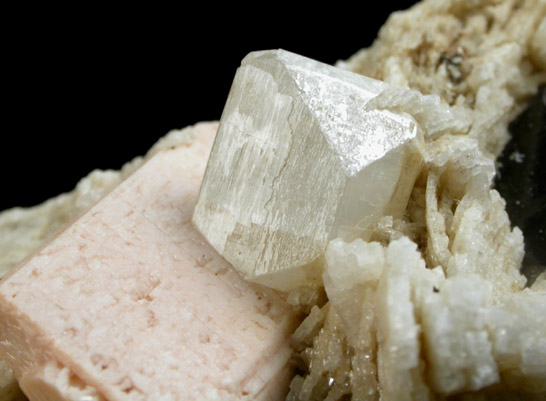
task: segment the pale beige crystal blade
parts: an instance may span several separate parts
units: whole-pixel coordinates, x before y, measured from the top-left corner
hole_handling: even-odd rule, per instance
[[[282,50],[251,52],[237,71],[223,114],[193,217],[194,225],[218,251],[246,278],[278,289],[287,290],[304,284],[313,277],[311,266],[323,253],[329,240],[338,237],[367,237],[367,228],[378,218],[386,214],[401,216],[422,161],[418,127],[413,117],[384,110],[364,111],[368,101],[389,88],[386,84]]]

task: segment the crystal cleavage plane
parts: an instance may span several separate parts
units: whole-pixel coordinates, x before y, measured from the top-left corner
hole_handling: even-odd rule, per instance
[[[370,100],[389,88],[385,83],[282,50],[252,52],[246,56],[236,74],[221,120],[193,216],[193,224],[219,253],[246,279],[280,290],[287,290],[311,283],[317,276],[316,262],[321,258],[329,241],[334,238],[369,238],[369,226],[384,215],[401,217],[423,160],[423,141],[419,126],[410,115],[386,110],[364,110]]]

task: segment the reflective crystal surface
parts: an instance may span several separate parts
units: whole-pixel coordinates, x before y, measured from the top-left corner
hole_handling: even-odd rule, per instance
[[[414,119],[407,114],[366,108],[368,101],[390,87],[384,83],[281,50],[249,53],[237,71],[221,120],[193,218],[194,225],[206,238],[245,278],[276,288],[286,290],[304,284],[313,279],[313,263],[323,254],[329,240],[338,237],[347,238],[368,237],[367,228],[382,215],[401,216],[422,161],[419,129]]]

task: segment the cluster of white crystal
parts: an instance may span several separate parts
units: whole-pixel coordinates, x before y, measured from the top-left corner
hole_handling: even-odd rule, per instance
[[[492,156],[498,156],[509,138],[507,127],[524,106],[527,98],[535,93],[538,85],[546,81],[546,2],[542,0],[515,0],[495,1],[487,0],[465,1],[423,0],[407,11],[394,13],[380,31],[377,39],[372,46],[361,50],[345,62],[339,62],[340,66],[367,76],[384,81],[397,88],[410,88],[426,95],[438,95],[442,102],[451,106],[452,114],[471,118],[468,135],[478,140],[481,151]]]
[[[494,172],[493,161],[482,154],[473,138],[444,135],[427,146],[424,171],[414,188],[404,221],[384,216],[373,228],[372,238],[383,244],[359,240],[349,243],[339,240],[331,241],[327,249],[323,280],[332,311],[324,313],[335,313],[340,323],[348,351],[345,363],[350,365],[349,388],[354,389],[353,383],[365,381],[373,390],[365,400],[376,400],[380,391],[384,400],[418,400],[476,391],[484,396],[496,397],[497,391],[522,392],[531,396],[545,391],[546,365],[544,361],[546,331],[545,320],[536,316],[545,306],[544,278],[540,278],[531,290],[522,290],[527,280],[518,272],[524,250],[520,229],[512,229],[501,198],[496,191],[489,189]],[[315,367],[320,354],[309,365],[309,375],[297,379],[305,389],[308,377],[316,377]],[[364,372],[351,365],[364,352],[367,364]],[[421,253],[409,237],[420,243]],[[293,400],[307,399],[296,395],[294,386]],[[328,393],[318,382],[315,387]],[[370,377],[377,378],[375,388]],[[324,376],[332,372],[320,372]]]
[[[527,0],[518,4],[512,1],[498,3],[425,1],[407,12],[395,14],[381,32],[374,46],[361,52],[341,66],[387,82],[398,89],[388,89],[367,103],[366,110],[387,110],[411,114],[425,134],[425,165],[414,187],[403,219],[384,215],[371,228],[371,239],[382,243],[382,253],[397,252],[399,267],[392,267],[373,243],[333,241],[329,244],[323,278],[330,308],[321,308],[321,321],[316,321],[317,310],[303,322],[325,337],[329,330],[320,331],[322,321],[335,313],[342,327],[331,338],[343,339],[347,347],[346,359],[337,366],[350,366],[347,383],[329,383],[316,379],[318,374],[328,378],[333,372],[318,371],[320,360],[329,357],[311,343],[300,353],[316,357],[307,361],[307,372],[294,380],[291,394],[292,400],[310,400],[309,377],[316,382],[314,389],[324,399],[335,393],[338,386],[350,387],[352,400],[389,399],[413,400],[450,398],[472,400],[544,399],[546,395],[546,327],[544,322],[546,299],[546,273],[540,276],[530,289],[523,290],[526,281],[519,271],[523,254],[523,238],[519,228],[512,229],[501,198],[497,192],[490,189],[495,170],[493,155],[498,155],[507,139],[507,125],[521,109],[527,96],[535,91],[538,83],[546,80],[543,52],[546,47],[546,2]],[[352,345],[351,335],[358,332],[362,343],[377,345],[367,356],[365,372],[355,362],[360,351]],[[374,373],[378,381],[372,392],[357,392],[358,381],[374,386],[368,379]],[[417,242],[423,261],[407,241],[399,243],[406,236]],[[355,297],[354,287],[359,287],[372,298]],[[372,258],[378,262],[372,271],[362,261]],[[363,309],[351,320],[343,317],[358,310]],[[417,19],[426,19],[426,24],[414,24]],[[529,59],[538,68],[529,68]],[[389,271],[398,273],[389,280]],[[308,390],[298,394],[298,386]],[[377,270],[383,271],[376,283]],[[400,358],[400,365],[389,363]]]
[[[195,226],[219,252],[246,278],[275,288],[287,290],[308,282],[308,267],[323,254],[329,240],[333,238],[369,237],[369,226],[383,215],[401,216],[405,208],[415,179],[420,170],[422,155],[420,133],[414,119],[407,114],[375,109],[366,111],[365,106],[370,100],[388,88],[384,83],[333,67],[281,50],[250,53],[238,70],[220,122],[219,131],[211,154],[193,219]]]
[[[493,294],[495,298],[507,292],[519,291],[524,287],[526,280],[519,271],[524,252],[522,232],[519,228],[511,228],[504,202],[496,190],[490,190],[495,169],[493,160],[483,156],[473,138],[444,136],[427,147],[427,164],[428,174],[425,186],[426,202],[425,210],[427,229],[427,245],[426,254],[429,265],[434,266],[440,265],[448,276],[476,274],[493,283]]]
[[[505,295],[494,301],[491,282],[475,274],[461,274],[446,278],[442,268],[428,269],[415,243],[404,237],[385,246],[373,242],[367,243],[359,239],[349,244],[339,240],[331,241],[327,249],[324,282],[329,301],[328,308],[314,308],[294,337],[296,347],[310,364],[308,376],[294,379],[291,395],[293,400],[329,399],[330,394],[338,394],[343,387],[359,400],[377,400],[381,392],[381,400],[424,400],[484,389],[502,381],[503,388],[513,391],[523,391],[531,395],[546,391],[546,346],[546,292],[535,288]],[[327,350],[316,346],[334,341],[346,348],[346,355],[336,356]],[[368,392],[356,393],[356,385],[366,382]],[[341,382],[324,383],[325,377],[344,377]],[[335,364],[323,365],[318,361],[334,358]],[[364,369],[355,362],[363,355]],[[335,330],[327,324],[335,320]],[[342,375],[342,367],[350,370]]]

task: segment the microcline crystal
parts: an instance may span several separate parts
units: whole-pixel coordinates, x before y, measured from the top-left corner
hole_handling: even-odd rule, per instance
[[[221,119],[218,133],[210,157],[193,218],[194,225],[220,254],[245,278],[277,289],[286,290],[310,283],[317,274],[317,264],[331,239],[339,237],[347,239],[359,237],[367,239],[369,227],[383,215],[401,216],[406,206],[413,184],[421,166],[422,154],[419,126],[408,114],[366,108],[366,103],[390,87],[385,83],[281,50],[253,52],[246,56],[237,72]]]

